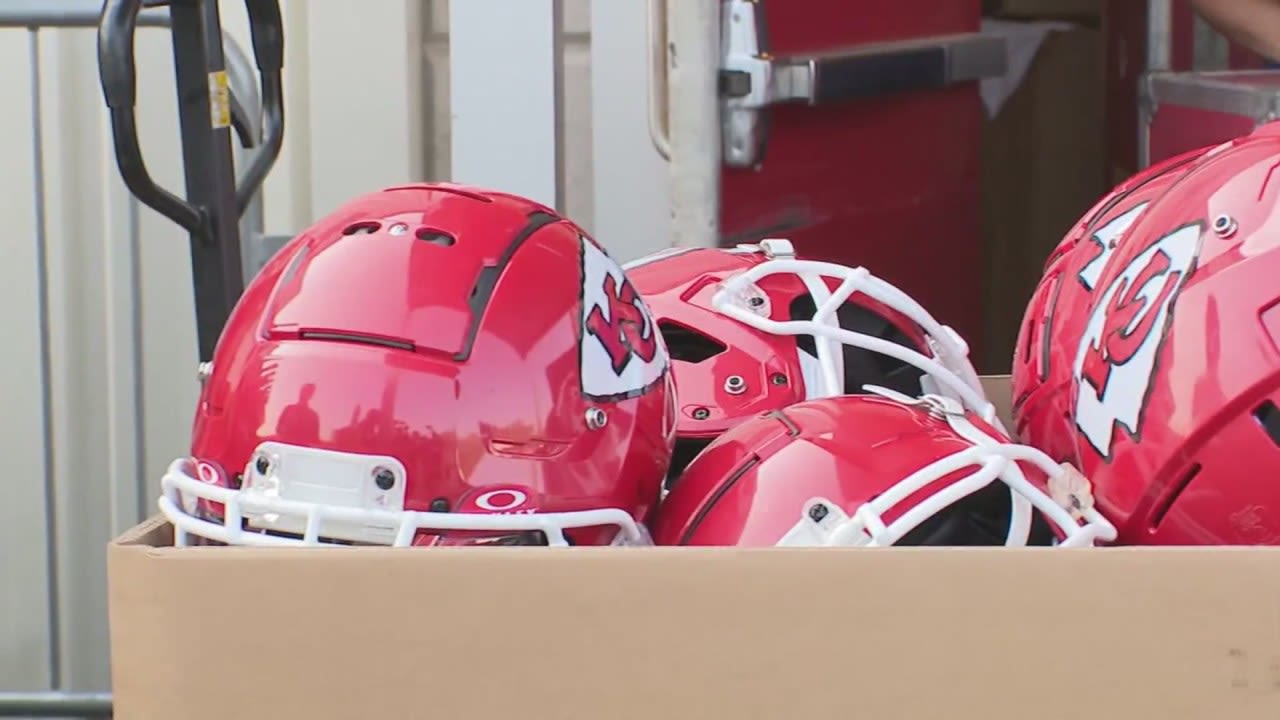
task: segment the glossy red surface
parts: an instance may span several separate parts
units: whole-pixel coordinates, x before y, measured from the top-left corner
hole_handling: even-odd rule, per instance
[[[787,237],[807,256],[854,266],[863,266],[909,293],[967,339],[973,347],[980,347],[980,303],[971,283],[980,275],[979,218],[979,152],[983,113],[975,82],[936,91],[907,93],[819,107],[781,106],[771,110],[769,142],[760,168],[748,170],[725,169],[723,181],[722,229],[726,245],[772,237]],[[979,0],[903,0],[891,3],[851,3],[846,0],[771,0],[764,3],[770,46],[776,55],[838,49],[849,45],[978,31],[980,20]]]
[[[1074,379],[1078,386],[1076,445],[1081,468],[1092,480],[1099,508],[1118,526],[1121,544],[1273,544],[1280,540],[1280,488],[1268,480],[1280,471],[1280,448],[1266,430],[1267,402],[1280,401],[1280,353],[1276,346],[1274,310],[1280,302],[1280,217],[1277,213],[1280,190],[1275,180],[1280,164],[1280,137],[1272,125],[1219,151],[1204,155],[1158,196],[1116,249],[1097,287],[1117,290],[1110,303],[1098,295],[1100,338],[1086,348],[1085,370]],[[1098,380],[1128,372],[1120,354],[1145,339],[1156,342],[1154,369],[1147,378],[1097,390]],[[1099,428],[1107,415],[1093,408],[1099,403],[1109,412],[1122,405],[1120,395],[1140,397],[1135,422],[1115,421],[1107,434],[1085,434],[1082,423]],[[1186,226],[1195,233],[1190,270],[1181,271],[1186,242],[1174,240]],[[1150,314],[1165,311],[1164,322],[1149,322]]]
[[[814,497],[828,498],[848,514],[914,472],[972,444],[957,435],[947,421],[918,409],[876,396],[844,396],[800,403],[744,422],[715,440],[689,467],[667,497],[653,525],[654,541],[660,545],[708,545],[773,546],[797,523],[807,502]],[[952,483],[970,470],[950,474],[914,493],[883,516],[890,523],[928,495]],[[993,437],[1001,437],[998,432],[971,416],[972,421]],[[1027,469],[1028,478],[1042,485],[1045,478],[1033,469]]]
[[[584,287],[584,253],[595,246],[580,228],[546,208],[520,198],[445,185],[414,185],[372,193],[352,200],[296,237],[272,259],[247,288],[222,335],[194,422],[192,454],[239,475],[259,443],[267,440],[352,453],[392,455],[408,470],[405,509],[428,511],[436,500],[466,512],[469,498],[489,487],[527,488],[537,510],[548,512],[618,507],[643,520],[654,506],[673,446],[673,382],[665,368],[649,386],[613,398],[586,395],[582,345],[599,341],[583,331],[583,294],[601,291]],[[608,425],[593,431],[583,419],[590,407],[605,411]],[[590,544],[600,539],[580,534],[575,540]]]
[[[763,253],[740,254],[718,249],[699,249],[672,255],[627,269],[628,274],[660,325],[666,329],[679,401],[678,435],[683,438],[711,438],[749,417],[806,399],[806,391],[796,336],[773,334],[752,328],[717,311],[710,302],[723,279],[766,261]],[[798,275],[791,274],[766,275],[757,286],[768,297],[771,320],[791,320],[791,304],[808,293]],[[899,313],[865,296],[856,293],[850,301],[886,319],[915,342],[915,349],[926,353],[923,332]],[[681,329],[692,330],[720,344],[722,349],[711,357],[688,359],[682,352],[677,335]],[[728,393],[725,381],[734,375],[746,380],[742,392]],[[828,281],[833,289],[839,283]]]
[[[1103,242],[1108,242],[1107,253],[1128,235],[1115,233],[1126,221],[1135,222],[1152,200],[1159,197],[1180,178],[1203,149],[1172,158],[1130,178],[1107,194],[1072,227],[1046,261],[1046,269],[1024,313],[1012,364],[1011,387],[1015,436],[1061,461],[1075,460],[1074,432],[1071,419],[1072,366],[1094,297],[1097,277],[1105,263]]]
[[[804,385],[794,337],[763,333],[725,317],[712,308],[711,299],[721,278],[746,269],[758,262],[747,255],[735,255],[715,249],[703,249],[627,270],[661,327],[678,327],[698,331],[723,345],[723,351],[700,361],[684,359],[677,348],[672,361],[678,397],[678,434],[683,437],[712,438],[744,418],[804,399]],[[802,291],[797,280],[775,276],[766,279],[764,285],[789,292],[779,294],[791,299]],[[733,375],[745,379],[743,392],[734,395],[725,390],[726,380]],[[774,306],[779,315],[786,313],[787,302],[778,302]],[[785,382],[770,381],[771,375],[783,378]],[[677,344],[669,337],[668,346]]]

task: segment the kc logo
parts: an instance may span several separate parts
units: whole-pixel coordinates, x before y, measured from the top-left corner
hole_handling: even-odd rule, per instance
[[[618,264],[585,236],[581,241],[582,280],[581,331],[580,353],[582,392],[589,398],[605,400],[636,396],[646,391],[663,377],[669,363],[667,352],[652,315]]]
[[[1178,228],[1140,251],[1115,274],[1093,308],[1075,359],[1074,372],[1077,387],[1076,404],[1076,425],[1094,449],[1105,458],[1110,458],[1114,429],[1122,425],[1133,437],[1139,434],[1153,380],[1157,359],[1164,342],[1177,297],[1194,268],[1199,249],[1201,225],[1197,223]]]
[[[621,374],[634,355],[641,362],[651,362],[657,351],[656,334],[649,318],[638,303],[639,297],[631,283],[623,278],[620,288],[613,274],[606,274],[602,291],[608,307],[607,313],[598,305],[592,308],[585,323],[586,330],[598,339],[611,359],[612,368],[616,374]]]
[[[1130,227],[1140,218],[1149,203],[1141,202],[1108,222],[1093,233],[1089,239],[1094,247],[1094,253],[1091,259],[1081,270],[1078,276],[1081,283],[1089,290],[1093,290],[1113,255],[1119,240]]]
[[[1163,251],[1150,257],[1135,278],[1122,277],[1118,279],[1115,291],[1110,293],[1098,344],[1089,346],[1081,367],[1081,376],[1095,388],[1104,389],[1108,387],[1113,366],[1125,366],[1150,339],[1156,322],[1162,315],[1160,310],[1168,305],[1182,278],[1181,271],[1171,271],[1171,258]],[[1149,287],[1156,288],[1154,297],[1140,295]]]

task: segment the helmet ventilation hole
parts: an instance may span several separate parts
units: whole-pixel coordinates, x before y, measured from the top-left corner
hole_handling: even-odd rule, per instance
[[[1280,409],[1272,401],[1267,400],[1254,409],[1253,416],[1263,430],[1275,445],[1280,446]]]
[[[343,231],[343,235],[348,236],[363,234],[371,234],[376,232],[381,228],[381,224],[375,221],[363,221],[347,226]]]
[[[419,240],[443,247],[448,247],[453,246],[456,242],[456,238],[445,232],[426,227],[421,227],[416,232],[416,236]]]
[[[689,363],[700,363],[727,351],[726,345],[696,330],[665,320],[659,320],[657,325],[670,354],[673,359]]]

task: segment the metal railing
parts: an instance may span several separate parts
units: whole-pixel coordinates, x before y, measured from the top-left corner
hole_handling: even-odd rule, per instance
[[[48,314],[49,305],[45,179],[40,32],[44,29],[97,28],[102,10],[102,0],[5,0],[0,5],[0,29],[27,30],[29,41],[33,199],[36,222],[35,232],[38,299],[43,362],[47,387],[50,332]],[[42,414],[45,419],[45,454],[46,571],[48,576],[49,616],[49,691],[0,692],[0,717],[108,718],[113,712],[110,692],[71,692],[63,690],[62,671],[60,609],[63,601],[58,588],[58,551],[54,526],[55,504],[50,419],[53,413],[51,391],[45,387],[42,398]],[[248,167],[262,142],[263,114],[256,69],[246,52],[231,36],[224,34],[223,40],[232,105],[232,123],[239,141],[234,153],[236,167]],[[240,221],[244,273],[246,282],[278,248],[283,238],[270,238],[264,235],[262,198],[259,192],[251,199]],[[120,248],[136,268],[141,250],[140,203],[133,195],[128,196],[129,242]],[[139,27],[169,28],[167,9],[150,9],[139,15]],[[85,43],[95,42],[92,35],[85,33]],[[145,496],[144,478],[137,481]]]

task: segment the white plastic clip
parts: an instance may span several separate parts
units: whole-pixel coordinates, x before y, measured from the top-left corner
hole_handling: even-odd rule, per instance
[[[1049,477],[1049,488],[1052,499],[1070,513],[1074,519],[1080,520],[1087,511],[1094,507],[1094,499],[1092,494],[1090,481],[1078,470],[1068,463],[1060,463],[1061,472]]]
[[[833,535],[849,523],[851,519],[845,512],[834,503],[824,498],[813,498],[804,503],[799,521],[775,544],[780,547],[823,547],[831,545]]]
[[[735,250],[746,253],[762,253],[767,258],[792,258],[796,255],[794,247],[790,240],[778,238],[763,239],[758,243],[738,243]]]
[[[966,415],[962,405],[955,399],[941,395],[929,394],[913,397],[886,387],[870,384],[863,384],[863,390],[869,393],[881,396],[909,406],[922,408],[938,417]]]

